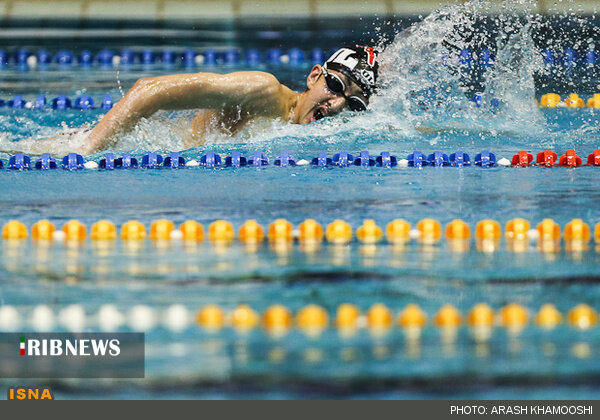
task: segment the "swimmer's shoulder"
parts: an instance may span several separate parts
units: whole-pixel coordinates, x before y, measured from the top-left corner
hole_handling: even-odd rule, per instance
[[[240,77],[246,80],[251,83],[264,84],[280,84],[279,80],[272,74],[267,72],[261,71],[239,71],[230,73],[226,75]]]
[[[270,73],[261,71],[242,71],[238,72],[229,73],[229,76],[234,77],[246,85],[250,90],[268,95],[276,95],[280,93],[282,89],[286,88],[277,78],[277,77]]]
[[[222,75],[225,79],[229,79],[230,82],[240,82],[249,88],[256,91],[261,91],[266,93],[275,94],[282,90],[290,90],[278,80],[276,76],[270,73],[262,71],[238,71]]]
[[[241,71],[227,74],[232,79],[231,82],[237,84],[241,84],[241,89],[245,90],[244,103],[252,108],[264,110],[269,109],[277,114],[283,113],[282,109],[286,107],[291,97],[294,96],[294,92],[282,83],[271,73],[259,71]]]

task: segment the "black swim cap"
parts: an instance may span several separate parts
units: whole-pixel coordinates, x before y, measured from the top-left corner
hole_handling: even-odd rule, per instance
[[[375,92],[378,73],[377,53],[372,47],[356,45],[341,48],[334,53],[324,64],[325,69],[338,71],[344,74],[358,85],[364,92],[368,96]]]

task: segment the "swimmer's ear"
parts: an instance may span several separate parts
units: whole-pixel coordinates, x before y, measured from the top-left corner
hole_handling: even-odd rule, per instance
[[[317,64],[311,70],[308,76],[307,77],[307,89],[311,89],[314,85],[318,79],[321,74],[322,70],[322,66]]]

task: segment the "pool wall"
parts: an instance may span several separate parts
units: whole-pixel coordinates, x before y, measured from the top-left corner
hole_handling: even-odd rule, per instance
[[[452,4],[457,2],[450,1],[424,0],[417,2],[401,0],[373,0],[366,2],[362,0],[339,1],[335,0],[295,0],[283,2],[272,0],[263,1],[249,0],[224,0],[216,2],[208,0],[130,0],[123,1],[111,0],[56,0],[51,2],[40,0],[1,0],[0,5],[0,14],[4,21],[16,19],[42,19],[51,18],[89,20],[105,19],[128,20],[156,20],[173,19],[190,20],[233,19],[262,16],[304,18],[338,18],[346,16],[381,16],[426,14],[438,8],[445,3]],[[556,14],[576,8],[579,13],[591,15],[598,12],[598,2],[591,0],[558,3],[547,0],[537,0],[536,5],[539,14]],[[497,1],[497,12],[502,11],[502,3]]]

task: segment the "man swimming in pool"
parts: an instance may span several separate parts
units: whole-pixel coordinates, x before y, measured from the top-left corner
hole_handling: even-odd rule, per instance
[[[378,71],[377,54],[371,47],[353,46],[339,49],[322,65],[314,65],[307,78],[307,90],[298,94],[279,82],[272,74],[256,71],[246,71],[227,74],[201,73],[172,75],[140,79],[93,129],[81,147],[80,153],[89,154],[106,149],[116,144],[119,136],[132,130],[142,118],[146,118],[160,110],[203,109],[192,121],[192,138],[186,142],[186,147],[192,147],[202,143],[203,134],[211,130],[217,130],[231,135],[253,121],[262,118],[277,119],[297,124],[307,124],[338,113],[346,107],[353,111],[361,111],[367,108],[370,96],[374,93]]]

